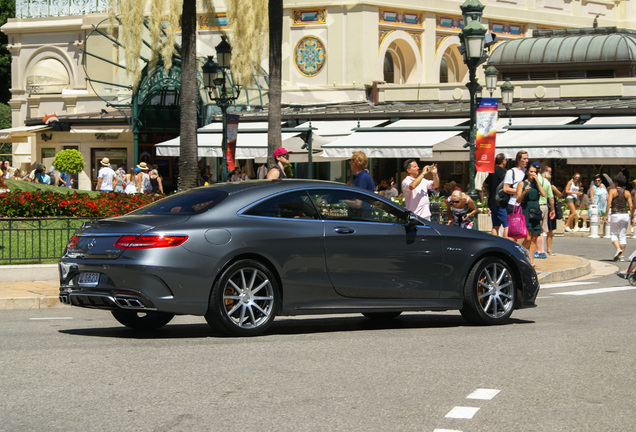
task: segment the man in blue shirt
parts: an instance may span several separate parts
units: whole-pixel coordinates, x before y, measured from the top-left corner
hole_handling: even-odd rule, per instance
[[[368,164],[368,160],[364,152],[357,151],[359,152],[354,152],[350,160],[350,166],[353,173],[353,179],[352,184],[357,187],[363,188],[373,192],[375,191],[375,184],[367,169]]]

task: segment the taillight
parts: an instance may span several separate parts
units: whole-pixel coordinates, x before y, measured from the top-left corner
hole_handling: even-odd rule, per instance
[[[114,246],[121,249],[144,249],[155,248],[174,247],[183,244],[188,238],[188,236],[172,236],[150,235],[143,235],[139,236],[131,235],[126,235],[119,237]]]
[[[79,237],[75,235],[69,240],[66,246],[66,250],[71,249],[75,247],[79,239]]]

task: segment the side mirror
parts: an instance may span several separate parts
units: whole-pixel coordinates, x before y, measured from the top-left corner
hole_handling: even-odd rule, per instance
[[[417,225],[420,223],[417,218],[410,210],[405,213],[406,217],[406,228],[407,232],[414,231],[418,230],[417,229]]]

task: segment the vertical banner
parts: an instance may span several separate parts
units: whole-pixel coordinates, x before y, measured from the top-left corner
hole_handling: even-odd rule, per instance
[[[495,146],[497,129],[496,125],[498,110],[498,98],[482,98],[478,99],[477,118],[476,116],[477,125],[475,155],[476,172],[486,172],[490,173],[494,172],[495,162]]]
[[[235,161],[237,138],[239,120],[240,116],[238,115],[227,114],[227,152],[226,156],[227,160],[227,168],[229,172],[235,169]]]

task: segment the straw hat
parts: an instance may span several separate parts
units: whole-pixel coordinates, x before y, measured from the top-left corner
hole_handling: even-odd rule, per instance
[[[109,158],[105,157],[100,161],[100,162],[102,166],[110,166],[110,163]]]
[[[147,162],[140,162],[137,166],[140,170],[144,170],[145,171],[149,169],[146,163]]]

